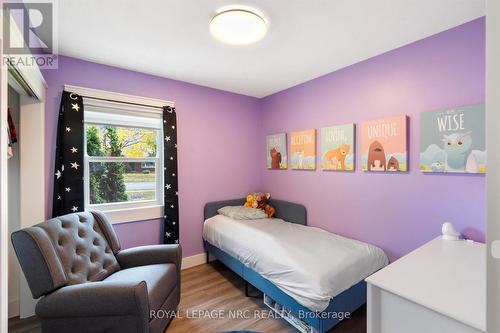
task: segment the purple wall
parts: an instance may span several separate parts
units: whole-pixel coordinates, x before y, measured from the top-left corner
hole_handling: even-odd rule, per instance
[[[258,190],[259,181],[258,162],[255,158],[263,151],[255,142],[260,122],[255,112],[260,109],[258,99],[135,72],[66,57],[59,57],[59,70],[46,70],[43,74],[48,84],[46,108],[46,136],[47,158],[45,164],[48,176],[47,180],[47,214],[51,213],[51,204],[53,179],[52,175],[55,144],[57,114],[63,85],[67,84],[174,101],[178,111],[179,177],[180,221],[180,235],[185,257],[203,252],[201,235],[203,218],[203,204],[208,201],[242,196],[246,193]],[[115,225],[124,247],[161,242],[161,222],[156,220]]]
[[[303,203],[308,208],[308,223],[347,236],[376,244],[383,248],[392,260],[401,256],[438,235],[443,221],[451,221],[469,237],[483,241],[485,226],[485,180],[484,176],[458,175],[424,175],[418,170],[419,134],[419,118],[420,112],[485,101],[485,20],[482,18],[308,82],[265,98],[261,102],[262,127],[259,146],[264,147],[265,135],[353,122],[358,124],[365,120],[404,114],[410,117],[410,171],[406,174],[369,174],[358,170],[352,173],[313,171],[265,170],[265,160],[261,153],[261,183],[277,198]],[[357,132],[358,148],[360,136]]]
[[[485,43],[484,18],[472,22],[308,82],[260,100],[181,82],[65,57],[59,58],[59,69],[43,71],[48,84],[46,115],[47,137],[47,197],[51,199],[53,161],[57,110],[64,83],[174,101],[178,109],[181,240],[185,257],[203,252],[201,237],[203,204],[208,201],[238,197],[256,190],[269,190],[273,197],[303,203],[308,207],[309,224],[378,245],[394,260],[439,234],[442,221],[451,221],[469,237],[483,241],[485,225],[485,180],[483,176],[459,175],[425,175],[418,171],[419,131],[419,114],[425,111],[484,101]],[[407,113],[410,118],[410,172],[406,174],[369,174],[359,171],[348,173],[313,171],[265,170],[264,139],[266,134],[354,122]],[[115,225],[124,247],[160,242],[162,228],[160,219]],[[49,214],[51,205],[50,199],[46,208]]]

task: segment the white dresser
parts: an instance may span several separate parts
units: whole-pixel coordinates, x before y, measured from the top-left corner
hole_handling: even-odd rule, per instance
[[[368,292],[367,304],[368,308],[367,320],[368,333],[477,333],[486,331],[486,246],[481,243],[471,243],[464,241],[448,241],[438,237],[367,278]]]

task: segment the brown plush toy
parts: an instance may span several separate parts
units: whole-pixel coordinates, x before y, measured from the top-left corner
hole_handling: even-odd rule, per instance
[[[275,213],[275,208],[268,204],[268,201],[270,197],[270,193],[268,193],[258,192],[253,194],[253,201],[252,203],[254,208],[258,208],[264,210],[269,218],[273,217]]]

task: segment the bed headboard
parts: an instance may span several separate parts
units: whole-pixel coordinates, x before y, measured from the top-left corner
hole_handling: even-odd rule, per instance
[[[282,219],[289,222],[303,225],[307,225],[307,213],[306,209],[303,205],[281,200],[273,199],[271,198],[268,203],[276,209],[275,217]],[[211,202],[206,203],[204,209],[204,220],[214,216],[218,214],[217,210],[225,206],[234,206],[243,205],[245,202],[245,197],[240,199],[234,199],[221,201]]]

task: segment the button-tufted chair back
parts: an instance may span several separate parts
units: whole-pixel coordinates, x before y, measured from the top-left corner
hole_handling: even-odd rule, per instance
[[[100,281],[120,269],[115,255],[120,249],[120,244],[111,224],[103,213],[97,212],[84,212],[64,215],[16,232],[11,235],[14,248],[34,298],[37,298],[63,286],[89,282]]]

